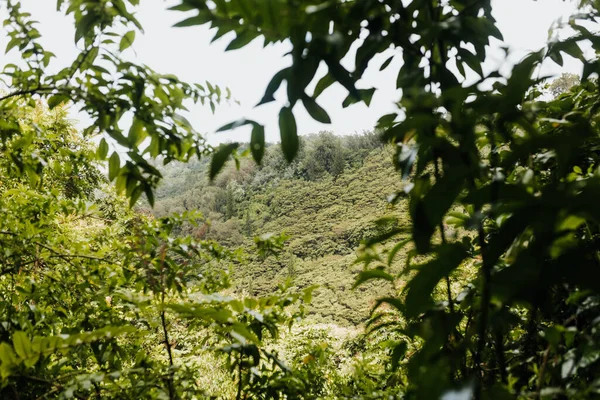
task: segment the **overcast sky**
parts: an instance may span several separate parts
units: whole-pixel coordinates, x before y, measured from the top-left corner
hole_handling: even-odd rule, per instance
[[[188,117],[198,131],[207,133],[212,143],[229,140],[248,140],[248,132],[243,127],[232,133],[210,134],[225,123],[243,117],[249,117],[267,125],[267,141],[278,140],[277,117],[282,101],[255,108],[272,76],[290,62],[282,56],[289,48],[288,44],[273,45],[263,48],[261,39],[257,39],[244,49],[230,52],[223,51],[233,36],[226,36],[210,45],[212,34],[206,27],[172,28],[173,24],[184,18],[184,13],[166,11],[167,6],[174,1],[144,1],[137,15],[145,29],[145,35],[138,35],[128,56],[151,67],[159,72],[176,74],[180,79],[190,82],[202,82],[206,80],[224,87],[228,86],[241,105],[232,104],[220,106],[215,114],[199,105],[192,109]],[[505,39],[504,43],[494,41],[486,67],[487,71],[498,68],[505,72],[510,71],[510,65],[522,58],[527,51],[541,48],[548,39],[548,30],[557,20],[567,18],[574,10],[574,1],[552,0],[537,1],[527,0],[492,0],[495,18]],[[374,59],[359,87],[378,87],[369,109],[362,103],[343,109],[341,104],[347,93],[340,87],[332,86],[319,99],[319,103],[328,111],[333,123],[326,126],[312,120],[299,104],[295,109],[299,132],[304,134],[326,129],[341,135],[371,129],[381,115],[394,110],[394,102],[400,95],[395,89],[395,76],[401,64],[394,62],[385,72],[377,72],[386,55]],[[73,42],[73,25],[70,19],[55,11],[55,0],[22,0],[23,8],[31,12],[40,23],[45,46],[57,55],[56,66],[72,61],[78,51]],[[549,64],[544,68],[544,74],[559,74],[563,72],[581,73],[581,64],[566,56],[564,68]],[[499,49],[501,45],[510,47],[510,55],[507,59]],[[0,60],[1,66],[16,56],[14,51]],[[0,50],[6,46],[6,35],[0,35]],[[78,116],[84,124],[85,117]]]

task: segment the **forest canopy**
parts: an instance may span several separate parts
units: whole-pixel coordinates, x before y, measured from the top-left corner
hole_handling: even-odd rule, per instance
[[[58,59],[46,45],[35,17],[17,1],[1,0],[8,52],[19,52],[19,63],[5,65],[0,77],[7,87],[0,97],[0,397],[12,399],[63,398],[157,398],[311,399],[315,398],[526,399],[596,398],[600,396],[600,233],[600,179],[599,2],[583,0],[567,22],[570,35],[554,35],[544,48],[527,54],[507,75],[483,69],[491,40],[501,40],[489,0],[331,0],[207,0],[176,0],[169,11],[182,17],[173,30],[208,24],[217,39],[232,33],[227,50],[241,49],[254,40],[290,43],[290,65],[273,75],[260,104],[269,103],[283,85],[286,103],[279,111],[280,144],[268,146],[264,126],[250,117],[226,124],[219,132],[249,125],[251,138],[213,147],[183,115],[191,102],[213,109],[231,96],[228,90],[207,82],[189,83],[123,57],[144,29],[135,15],[145,4],[137,0],[57,0],[57,8],[74,22],[74,39],[80,50],[74,60]],[[370,102],[377,89],[361,85],[372,58],[392,49],[383,71],[397,58],[402,64],[392,85],[401,90],[396,112],[381,115],[373,133],[343,138],[324,132],[302,141],[295,118],[300,107],[320,123],[332,122],[320,94],[335,83],[348,92],[342,106]],[[347,335],[313,322],[328,306],[334,308],[350,293],[370,311],[347,319],[357,330]],[[183,194],[160,182],[179,167],[197,165],[191,194]],[[540,76],[542,63],[563,64],[565,56],[581,61],[582,75]],[[70,108],[86,114],[90,123],[78,131],[69,119]],[[301,269],[323,274],[326,291],[314,287]],[[285,268],[289,276],[274,288],[271,272]],[[159,205],[181,195],[180,213]],[[347,280],[328,279],[352,271],[352,291],[346,291]],[[352,67],[341,63],[358,43]],[[314,78],[320,65],[328,67],[324,77]],[[315,289],[318,308],[309,308]],[[285,234],[286,227],[295,230],[296,239]]]

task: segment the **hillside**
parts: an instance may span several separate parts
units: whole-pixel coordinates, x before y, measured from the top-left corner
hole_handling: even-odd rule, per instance
[[[164,182],[157,192],[154,213],[158,215],[189,210],[200,210],[211,223],[192,229],[195,235],[212,238],[230,247],[251,247],[255,236],[284,233],[290,237],[279,257],[270,257],[264,260],[254,257],[249,264],[233,271],[235,290],[257,294],[269,293],[288,279],[299,288],[317,285],[310,312],[311,318],[319,322],[343,325],[355,325],[367,318],[372,299],[385,293],[391,288],[380,285],[365,285],[352,291],[356,273],[364,267],[355,263],[356,251],[361,241],[405,220],[405,203],[391,209],[386,197],[400,189],[400,182],[391,163],[391,150],[381,147],[374,134],[344,137],[322,133],[304,138],[301,157],[289,166],[281,158],[278,146],[268,147],[264,164],[260,167],[248,160],[243,159],[238,171],[232,163],[211,184],[207,177],[207,164],[195,163],[164,166]],[[385,216],[395,216],[397,222],[387,221],[385,226],[378,226],[374,221]]]

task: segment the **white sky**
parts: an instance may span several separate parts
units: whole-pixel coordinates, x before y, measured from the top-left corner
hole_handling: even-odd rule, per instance
[[[224,87],[228,86],[241,105],[232,104],[219,106],[214,116],[207,107],[193,107],[187,116],[199,132],[207,133],[211,143],[232,140],[248,141],[249,130],[242,128],[230,133],[210,134],[222,125],[242,117],[250,118],[266,124],[267,141],[278,141],[277,117],[284,96],[279,96],[280,101],[254,108],[271,77],[290,62],[282,56],[289,48],[288,44],[271,45],[263,49],[262,40],[257,39],[244,49],[228,52],[223,51],[233,36],[228,35],[210,45],[211,34],[206,27],[172,28],[173,24],[184,18],[185,13],[165,11],[172,0],[162,1],[144,1],[137,15],[145,29],[145,35],[139,35],[128,55],[137,61],[147,64],[159,72],[175,74],[184,81],[202,83],[206,80]],[[575,9],[574,1],[552,0],[537,1],[527,0],[497,0],[492,2],[499,29],[505,37],[505,43],[495,42],[485,70],[489,71],[499,67],[505,72],[529,50],[536,50],[542,47],[548,39],[548,28],[559,19],[568,17]],[[394,102],[400,95],[395,89],[395,78],[400,64],[396,61],[383,72],[377,72],[386,55],[374,59],[359,87],[378,87],[369,109],[362,102],[344,109],[340,106],[347,93],[339,86],[331,86],[319,99],[319,103],[328,111],[333,124],[327,125],[312,121],[300,104],[294,108],[300,134],[311,133],[326,129],[339,134],[358,132],[372,128],[380,116],[394,110]],[[73,60],[78,51],[73,42],[73,25],[70,19],[55,11],[55,0],[22,0],[23,9],[31,12],[41,24],[40,28],[46,48],[58,56],[53,62],[61,67]],[[564,68],[548,64],[544,69],[544,73],[581,72],[580,62],[566,56]],[[7,55],[0,55],[0,66],[12,61],[16,55],[14,51]],[[508,58],[498,49],[500,45],[508,46],[511,50]],[[0,50],[5,48],[7,39],[4,33],[0,38]],[[83,123],[86,117],[78,115]]]

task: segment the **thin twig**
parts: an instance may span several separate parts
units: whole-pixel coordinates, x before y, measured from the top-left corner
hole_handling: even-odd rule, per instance
[[[174,365],[172,351],[170,340],[168,333],[164,308],[165,302],[165,276],[164,269],[166,253],[166,249],[164,245],[161,249],[160,271],[161,275],[161,311],[160,315],[164,338],[165,346],[167,351],[169,362],[169,377],[167,378],[167,382],[170,400],[176,399],[176,395],[174,385],[174,372],[173,367]]]
[[[43,91],[51,91],[56,90],[56,87],[42,87],[38,86],[38,87],[31,89],[25,90],[21,90],[7,94],[7,95],[0,97],[0,101],[3,101],[13,97],[26,95],[33,94]]]
[[[55,254],[55,256],[66,260],[66,261],[75,258],[80,258],[93,260],[106,262],[111,264],[111,261],[107,259],[100,257],[88,255],[78,254],[66,254],[62,253],[55,249],[51,247],[38,242],[33,243],[39,246],[48,250]]]
[[[538,393],[538,398],[541,399],[541,391],[543,383],[543,379],[546,367],[551,346],[549,344],[543,354],[543,359],[539,370],[537,387]]]

